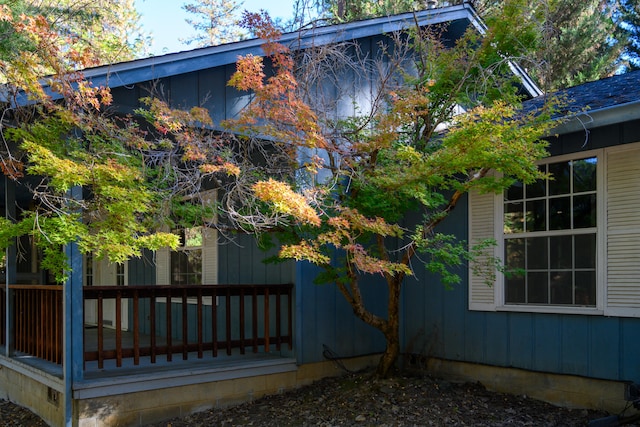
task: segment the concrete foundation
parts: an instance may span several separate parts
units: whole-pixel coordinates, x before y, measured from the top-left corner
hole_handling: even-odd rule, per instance
[[[142,372],[88,379],[73,386],[73,425],[81,427],[142,426],[172,418],[219,407],[223,407],[257,399],[266,395],[280,393],[310,384],[325,377],[341,375],[345,372],[333,362],[328,361],[301,366],[297,366],[294,359],[274,358],[237,363],[231,363],[224,366],[184,365],[169,369]],[[16,360],[0,357],[0,397],[28,408],[40,416],[51,426],[64,426],[66,422],[64,407],[64,384],[62,379]],[[369,356],[342,361],[349,370],[356,370],[376,365],[378,356]]]
[[[498,367],[471,363],[432,358],[426,364],[426,371],[432,375],[453,382],[464,382],[469,381],[482,383],[488,390],[519,395],[524,395],[562,407],[605,410],[611,413],[619,413],[629,404],[624,399],[624,382],[603,380],[576,376],[528,371],[519,369]]]
[[[329,361],[301,366],[274,365],[270,368],[267,364],[257,367],[227,368],[210,373],[196,372],[191,384],[177,385],[176,378],[189,378],[189,374],[174,371],[163,380],[156,376],[139,377],[134,383],[129,379],[117,382],[88,384],[74,391],[74,403],[75,417],[80,427],[139,426],[214,408],[220,408],[256,399],[266,395],[280,393],[306,385],[325,377],[341,375],[345,372],[334,363]],[[364,357],[345,361],[347,368],[353,370],[375,365],[378,357]],[[211,376],[210,380],[202,381],[207,375]],[[265,373],[270,369],[281,372]],[[144,383],[155,385],[145,388]]]
[[[51,426],[64,426],[64,409],[63,393],[64,387],[62,379],[48,374],[24,364],[14,362],[8,363],[8,359],[0,358],[0,399],[11,401],[29,409],[41,417]]]

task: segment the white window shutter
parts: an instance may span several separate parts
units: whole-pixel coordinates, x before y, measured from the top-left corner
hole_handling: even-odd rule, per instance
[[[204,234],[202,253],[202,284],[207,285],[213,285],[218,284],[218,231],[214,228],[205,227],[203,232]],[[216,190],[210,190],[201,194],[204,203],[214,205],[217,199],[217,194]],[[212,223],[216,223],[216,217],[207,219]]]
[[[203,253],[202,254],[202,279],[204,285],[213,285],[218,283],[218,253],[217,230],[213,228],[204,228],[204,245],[202,249]]]
[[[100,272],[100,285],[108,285],[106,286],[116,285],[116,271],[115,264],[109,262],[107,258],[103,258],[105,259],[100,260],[101,267]]]
[[[170,275],[170,250],[166,247],[157,250],[155,254],[156,274],[156,285],[167,285],[171,284]]]
[[[496,196],[492,193],[481,194],[475,191],[469,192],[469,239],[470,247],[488,239],[494,239],[496,234],[496,215],[495,202]],[[496,282],[491,287],[487,283],[487,276],[475,273],[470,265],[469,272],[469,309],[481,311],[495,311],[496,307]],[[492,246],[485,249],[486,254],[478,256],[475,263],[477,265],[487,264],[495,255],[496,248]]]
[[[640,317],[640,172],[638,168],[640,161],[640,147],[631,149],[611,150],[607,153],[606,178],[606,213],[607,217],[606,236],[606,274],[605,315],[635,317]]]

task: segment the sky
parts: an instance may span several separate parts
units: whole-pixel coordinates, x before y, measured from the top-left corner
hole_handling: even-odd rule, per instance
[[[142,16],[141,21],[145,32],[150,33],[153,39],[153,43],[150,50],[153,55],[158,55],[192,49],[193,47],[186,46],[179,42],[179,38],[186,38],[194,33],[193,28],[186,23],[184,19],[190,15],[182,9],[182,5],[189,0],[136,0],[135,4],[137,9]],[[244,0],[242,8],[251,11],[267,10],[272,18],[280,17],[284,19],[289,19],[293,12],[293,6],[294,0]]]

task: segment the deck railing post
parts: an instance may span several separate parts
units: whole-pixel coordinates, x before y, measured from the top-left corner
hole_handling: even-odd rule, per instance
[[[140,353],[140,346],[139,337],[140,333],[139,320],[139,294],[137,288],[133,294],[133,318],[134,350],[134,365],[139,365]]]
[[[264,299],[264,308],[263,306],[264,314],[264,326],[263,324],[264,332],[264,350],[267,354],[270,350],[270,317],[269,300],[270,302],[269,288],[265,288]]]
[[[245,297],[244,288],[240,289],[239,302],[239,323],[240,345],[240,354],[245,354]]]
[[[116,345],[116,361],[117,367],[121,367],[122,365],[122,306],[121,291],[119,288],[116,294],[115,305],[115,323]]]
[[[183,288],[182,295],[181,303],[182,315],[182,346],[183,360],[188,360],[188,315],[187,294],[187,290]]]

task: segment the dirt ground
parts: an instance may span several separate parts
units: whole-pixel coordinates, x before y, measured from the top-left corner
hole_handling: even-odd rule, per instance
[[[463,426],[587,426],[589,422],[607,416],[605,412],[561,408],[523,396],[501,394],[487,391],[481,384],[456,384],[420,375],[401,375],[385,380],[374,379],[368,372],[321,380],[309,386],[224,409],[215,409],[155,424],[148,427],[239,426]],[[0,401],[0,426],[13,426],[36,427],[45,426],[44,422],[27,410],[5,401]]]

